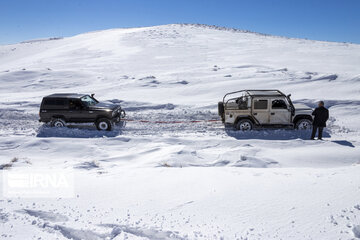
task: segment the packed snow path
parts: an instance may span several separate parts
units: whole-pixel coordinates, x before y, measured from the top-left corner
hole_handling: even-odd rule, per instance
[[[350,239],[360,236],[360,129],[359,125],[360,115],[360,46],[355,44],[322,42],[275,37],[198,25],[168,25],[148,28],[108,30],[83,34],[69,38],[28,42],[0,47],[0,175],[10,171],[34,171],[38,169],[66,170],[74,174],[75,197],[69,199],[11,198],[0,195],[0,239],[21,239],[178,239]],[[303,102],[314,108],[317,100],[324,100],[331,114],[324,141],[308,141],[310,133],[293,130],[262,130],[243,133],[227,129],[219,122],[190,122],[217,119],[217,104],[226,92],[245,88],[250,89],[278,89],[291,94],[295,102]],[[90,125],[73,125],[63,129],[54,129],[38,122],[39,105],[42,97],[55,92],[71,92],[94,93],[99,100],[121,104],[133,121],[117,127],[111,132],[100,132]],[[172,121],[185,122],[170,124],[153,124]]]

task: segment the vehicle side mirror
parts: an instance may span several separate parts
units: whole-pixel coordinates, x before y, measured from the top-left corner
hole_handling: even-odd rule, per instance
[[[91,95],[92,99],[95,95],[93,92]]]

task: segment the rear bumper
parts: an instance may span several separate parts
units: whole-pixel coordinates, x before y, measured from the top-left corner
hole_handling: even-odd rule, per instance
[[[50,119],[41,119],[41,117],[38,121],[40,122],[47,123],[51,121]]]

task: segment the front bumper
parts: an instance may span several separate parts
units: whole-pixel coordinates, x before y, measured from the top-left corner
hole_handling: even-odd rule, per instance
[[[112,121],[116,123],[120,122],[120,121],[126,117],[126,113],[123,109],[119,109],[117,113],[112,117]]]

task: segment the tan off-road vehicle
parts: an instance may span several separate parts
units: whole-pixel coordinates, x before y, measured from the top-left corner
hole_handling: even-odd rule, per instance
[[[233,126],[238,130],[247,131],[257,127],[265,127],[280,128],[289,127],[304,130],[312,128],[312,109],[306,105],[300,104],[293,104],[290,98],[291,95],[286,95],[278,90],[242,90],[229,93],[224,96],[223,101],[218,103],[218,112],[224,124]]]

